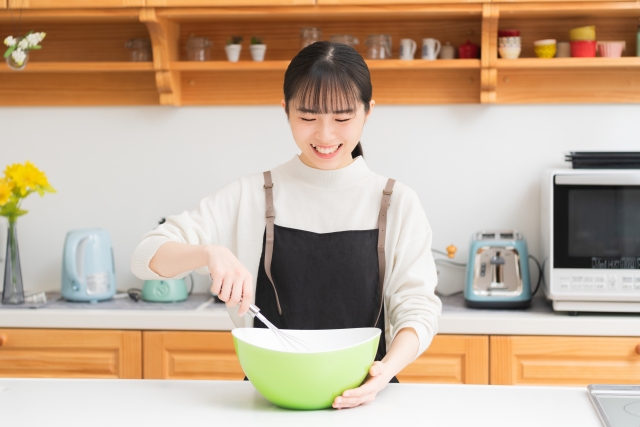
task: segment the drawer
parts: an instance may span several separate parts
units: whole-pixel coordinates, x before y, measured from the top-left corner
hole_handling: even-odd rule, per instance
[[[436,335],[427,351],[420,356],[397,375],[398,380],[402,383],[445,383],[468,384],[488,384],[489,376],[489,336],[445,335]]]
[[[140,379],[142,372],[141,343],[141,331],[91,330],[8,329],[0,329],[0,377],[77,378],[121,378]]]
[[[231,332],[202,332],[168,331],[156,332],[143,332],[144,378],[149,379],[203,379],[226,380],[243,380],[244,374],[235,352]]]
[[[640,338],[608,337],[526,336],[492,336],[490,342],[490,360],[491,384],[524,385],[564,385],[583,386],[595,383],[640,383]]]

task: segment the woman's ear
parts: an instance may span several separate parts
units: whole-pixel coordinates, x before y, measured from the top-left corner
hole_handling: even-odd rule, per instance
[[[365,116],[365,123],[366,121],[372,112],[373,109],[375,105],[375,101],[373,100],[371,100],[369,104],[369,109]]]
[[[281,105],[286,112],[286,103],[284,99],[281,100]]]

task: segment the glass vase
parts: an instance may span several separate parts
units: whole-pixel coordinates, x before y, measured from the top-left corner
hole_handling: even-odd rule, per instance
[[[5,260],[4,283],[4,287],[2,299],[2,304],[20,304],[24,303],[24,293],[17,237],[17,229],[15,221],[9,223]]]
[[[22,65],[18,65],[13,58],[11,54],[10,56],[6,58],[6,62],[9,68],[16,71],[20,71],[24,69],[26,66],[29,60],[29,51],[26,51],[26,56]]]

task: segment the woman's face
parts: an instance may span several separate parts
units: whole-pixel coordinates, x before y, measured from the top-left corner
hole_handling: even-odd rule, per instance
[[[331,114],[322,114],[300,108],[293,100],[289,106],[289,121],[294,139],[301,151],[300,158],[302,162],[311,167],[326,170],[331,170],[345,167],[352,163],[351,153],[360,140],[364,125],[375,104],[373,99],[370,103],[369,111],[365,113],[364,104],[360,103],[355,110],[336,111]],[[287,106],[282,99],[282,107]]]

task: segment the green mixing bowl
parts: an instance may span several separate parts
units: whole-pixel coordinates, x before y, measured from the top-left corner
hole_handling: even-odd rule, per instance
[[[242,367],[249,380],[264,397],[275,405],[285,408],[307,410],[330,408],[336,397],[342,394],[345,390],[358,387],[363,382],[375,358],[381,331],[377,328],[366,328],[323,330],[285,330],[289,333],[314,346],[315,352],[295,352],[285,351],[273,332],[268,329],[258,328],[237,328],[232,331],[235,349]]]

